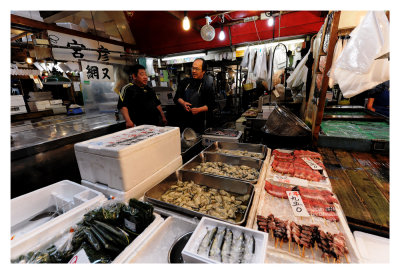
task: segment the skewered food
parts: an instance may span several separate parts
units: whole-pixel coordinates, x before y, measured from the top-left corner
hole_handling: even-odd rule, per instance
[[[183,182],[179,181],[170,187],[161,197],[161,201],[169,203],[205,214],[207,214],[221,219],[234,221],[245,212],[250,195],[247,194],[243,195],[235,195],[223,190],[220,190],[196,184],[192,181],[185,181]]]
[[[347,254],[349,254],[343,233],[339,232],[334,234],[321,230],[319,226],[315,225],[301,225],[289,220],[282,220],[276,217],[272,214],[269,214],[267,218],[257,214],[257,222],[258,230],[268,232],[274,236],[276,245],[274,246],[277,247],[277,242],[289,242],[289,253],[290,251],[290,243],[296,243],[299,249],[302,248],[303,252],[299,253],[304,256],[304,248],[309,248],[314,257],[313,249],[317,247],[321,250],[322,254],[321,257],[325,259],[333,258],[337,262],[341,262],[342,257],[344,257],[348,263]]]
[[[241,151],[243,150],[234,150],[222,149],[218,148],[216,152],[226,154],[239,156],[252,157],[262,159],[262,153],[252,152],[248,152],[247,150]]]
[[[221,162],[204,162],[191,169],[194,171],[205,173],[208,173],[216,175],[235,178],[240,179],[249,180],[249,181],[258,179],[259,173],[257,169],[249,167],[245,165],[236,166],[228,164]]]

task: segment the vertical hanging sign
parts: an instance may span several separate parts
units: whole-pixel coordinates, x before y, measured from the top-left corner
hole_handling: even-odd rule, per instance
[[[111,65],[107,65],[99,63],[81,61],[83,76],[83,80],[86,81],[97,81],[114,82],[114,77],[113,66]]]

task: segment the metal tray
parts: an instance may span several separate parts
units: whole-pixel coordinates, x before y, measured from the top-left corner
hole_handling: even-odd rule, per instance
[[[265,159],[267,151],[267,147],[265,145],[259,144],[241,143],[221,142],[217,141],[205,149],[204,148],[203,152],[210,153],[214,153],[231,156],[234,157],[241,157],[261,160]],[[227,154],[216,151],[219,149],[237,150],[257,153],[261,153],[262,157],[263,158],[259,158],[247,156],[239,156],[231,154]]]
[[[183,214],[200,218],[204,217],[204,216],[239,225],[245,222],[254,194],[254,187],[252,184],[239,180],[208,175],[182,170],[178,170],[169,176],[157,185],[146,192],[144,196],[145,201],[149,202],[156,206],[172,210]],[[249,194],[250,196],[245,213],[235,222],[218,218],[210,215],[205,214],[162,201],[161,202],[161,197],[171,186],[175,184],[178,180],[183,181],[192,181],[196,184],[206,186],[212,188],[225,190],[225,191],[236,194],[241,195]]]
[[[226,137],[236,137],[239,135],[239,131],[232,129],[221,129],[213,128],[209,128],[204,131],[204,135],[208,135]]]
[[[207,174],[222,178],[228,178],[232,179],[239,180],[250,183],[256,183],[258,179],[254,180],[248,180],[240,179],[218,175],[193,171],[190,169],[194,168],[201,163],[208,162],[222,162],[227,164],[236,165],[245,165],[249,167],[257,169],[260,173],[261,167],[262,169],[263,160],[257,160],[254,158],[245,157],[231,156],[220,154],[213,153],[201,152],[180,168],[180,170],[184,170],[202,174]]]

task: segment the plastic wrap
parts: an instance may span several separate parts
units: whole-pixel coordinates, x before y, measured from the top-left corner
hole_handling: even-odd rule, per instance
[[[327,74],[330,78],[329,79],[329,86],[332,90],[333,87],[336,82],[332,76],[331,78],[331,75],[335,69],[337,60],[338,58],[342,52],[344,47],[343,46],[343,39],[339,38],[336,43],[332,60],[332,64],[330,70]]]
[[[377,85],[390,79],[389,70],[389,59],[382,59],[374,60],[382,55],[389,52],[389,23],[383,11],[369,11],[361,23],[354,29],[350,35],[352,37],[337,60],[335,68],[331,76],[337,81],[345,98],[349,98],[354,96]]]

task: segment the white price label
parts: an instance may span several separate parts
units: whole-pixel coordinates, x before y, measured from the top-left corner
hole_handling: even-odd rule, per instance
[[[272,179],[274,182],[290,184],[302,186],[307,187],[308,185],[308,184],[307,180],[302,179],[294,177],[290,177],[286,175],[276,174],[274,174]]]
[[[301,197],[298,191],[286,191],[287,195],[288,195],[288,199],[292,209],[295,216],[309,217],[310,216],[307,210],[304,205]]]
[[[84,264],[91,263],[84,249],[82,248],[78,253],[74,255],[68,263],[69,264]]]
[[[314,170],[322,170],[322,167],[317,164],[310,158],[306,157],[302,157],[303,160]]]

